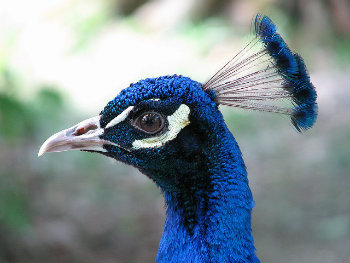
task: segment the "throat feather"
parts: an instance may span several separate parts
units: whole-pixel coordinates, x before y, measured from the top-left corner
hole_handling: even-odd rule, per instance
[[[217,125],[210,133],[214,136],[206,136],[204,142],[199,135],[200,129],[188,133],[197,135],[198,143],[201,147],[187,156],[181,156],[181,169],[177,170],[176,182],[172,181],[170,185],[176,185],[175,190],[164,190],[164,195],[167,206],[167,216],[156,262],[183,262],[181,261],[173,261],[176,254],[178,259],[186,259],[186,262],[259,262],[255,254],[254,240],[251,231],[251,213],[253,206],[253,198],[248,183],[246,169],[238,146],[232,135],[225,126]],[[180,134],[179,138],[188,137],[184,128],[184,134]],[[184,148],[186,144],[184,139],[179,145]],[[192,137],[191,150],[196,143]],[[189,161],[188,156],[195,159]],[[187,129],[192,129],[190,125]]]

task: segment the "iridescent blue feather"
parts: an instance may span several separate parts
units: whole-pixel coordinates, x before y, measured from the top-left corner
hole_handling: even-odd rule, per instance
[[[314,87],[310,80],[304,61],[298,54],[292,52],[282,38],[276,31],[276,25],[266,16],[261,17],[262,16],[258,14],[255,19],[255,28],[256,34],[264,44],[266,49],[271,57],[274,59],[276,66],[286,82],[285,84],[289,91],[293,95],[292,99],[297,105],[293,110],[291,118],[292,118],[292,122],[298,131],[304,130],[312,127],[316,120],[317,116],[317,108],[316,99],[317,95]]]
[[[298,73],[298,64],[296,59],[291,51],[280,35],[276,31],[276,27],[270,19],[266,16],[261,17],[260,15],[257,15],[255,19],[255,31],[257,36],[265,46],[266,50],[267,50],[269,55],[273,58],[280,73],[287,78],[294,78]]]
[[[289,115],[295,128],[299,131],[305,130],[313,126],[317,117],[316,93],[315,88],[311,82],[304,62],[302,58],[291,50],[277,31],[276,25],[266,16],[261,16],[259,13],[254,20],[254,27],[256,38],[251,41],[246,47],[233,58],[222,68],[203,86],[205,90],[215,90],[217,103],[241,108],[279,113]],[[292,103],[292,108],[287,108],[277,104],[280,99],[289,99]],[[251,51],[260,44],[260,49],[256,52]]]

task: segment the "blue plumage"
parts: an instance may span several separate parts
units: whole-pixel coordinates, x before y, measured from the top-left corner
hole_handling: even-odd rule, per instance
[[[264,45],[268,53],[273,59],[277,69],[285,80],[285,88],[293,95],[292,100],[297,104],[291,115],[293,125],[295,126],[298,131],[304,130],[312,127],[317,117],[316,90],[311,82],[303,60],[298,54],[292,52],[282,38],[276,31],[276,25],[266,16],[257,15],[254,22],[256,34]]]
[[[255,252],[251,226],[251,214],[254,203],[247,176],[246,168],[238,145],[228,128],[219,109],[219,105],[227,105],[241,108],[279,113],[290,116],[293,124],[300,131],[310,128],[316,120],[317,113],[316,92],[311,82],[302,58],[291,51],[278,33],[276,27],[268,17],[257,16],[255,20],[256,39],[249,44],[203,85],[187,77],[177,75],[148,78],[132,84],[108,103],[99,115],[58,133],[49,138],[43,145],[38,154],[75,149],[97,152],[135,167],[155,182],[163,193],[167,207],[167,215],[156,261],[160,263],[207,263],[212,262],[253,263],[259,262]],[[291,102],[293,108],[286,108],[272,102],[286,99]],[[255,53],[249,52],[258,42],[264,47]]]
[[[276,31],[276,27],[274,23],[266,16],[261,17],[260,15],[257,15],[255,19],[255,28],[257,37],[259,38],[264,45],[269,55],[273,58],[276,65],[280,73],[288,79],[293,78],[298,74],[298,64],[296,58],[282,38]]]
[[[316,103],[308,104],[309,103],[305,103],[297,106],[293,109],[292,120],[293,125],[294,125],[299,132],[311,128],[314,123],[315,123],[318,109]]]

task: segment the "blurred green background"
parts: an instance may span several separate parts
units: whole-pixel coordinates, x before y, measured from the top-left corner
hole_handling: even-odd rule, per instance
[[[0,1],[0,262],[154,262],[164,220],[164,204],[159,189],[137,170],[99,155],[82,152],[49,153],[38,160],[37,152],[44,140],[54,133],[88,117],[95,116],[121,89],[142,78],[177,73],[204,82],[252,37],[251,20],[255,13],[262,12],[269,15],[278,25],[281,33],[292,48],[303,56],[318,92],[319,118],[314,128],[301,135],[295,131],[287,118],[271,114],[252,112],[222,107],[227,123],[239,143],[245,159],[256,204],[253,216],[253,229],[259,256],[263,262],[349,262],[349,236],[350,185],[349,178],[350,149],[349,18],[349,2],[345,0],[304,1],[182,0],[39,0],[27,1]]]

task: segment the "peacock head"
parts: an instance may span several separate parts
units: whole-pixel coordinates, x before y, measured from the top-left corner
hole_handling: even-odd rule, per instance
[[[150,177],[164,190],[172,190],[185,185],[200,185],[203,176],[199,176],[202,170],[209,171],[208,164],[213,161],[209,158],[222,155],[221,150],[213,150],[212,146],[227,143],[222,135],[228,131],[218,108],[220,104],[246,109],[273,112],[289,116],[296,129],[300,132],[312,127],[316,120],[317,114],[316,92],[302,58],[290,49],[276,30],[276,27],[268,17],[257,15],[254,21],[255,38],[240,52],[203,85],[186,77],[176,75],[142,80],[125,89],[102,110],[99,116],[91,118],[52,136],[44,143],[39,152],[39,156],[47,152],[56,152],[76,149],[97,152],[134,166]],[[281,100],[289,100],[290,107],[281,106]],[[253,52],[257,46],[258,50]]]
[[[48,152],[57,152],[71,150],[80,150],[100,153],[136,167],[155,181],[164,190],[175,190],[182,182],[180,178],[183,170],[187,173],[192,170],[199,169],[203,161],[203,152],[208,140],[208,136],[213,136],[216,132],[210,132],[215,124],[224,123],[215,100],[215,93],[203,89],[201,84],[186,77],[174,75],[145,79],[131,85],[125,89],[106,105],[98,116],[83,121],[50,137],[42,146],[39,152],[39,156]]]

